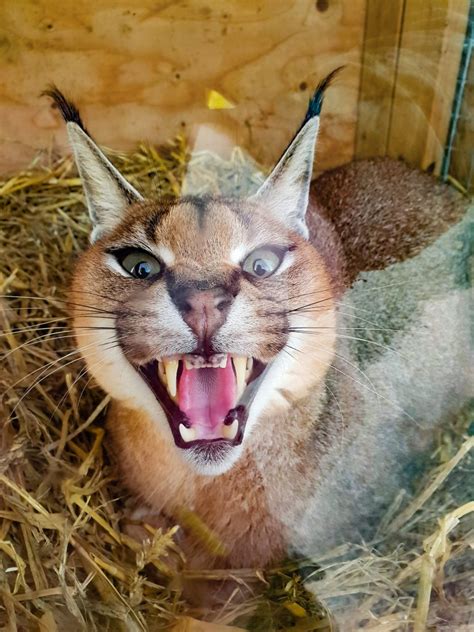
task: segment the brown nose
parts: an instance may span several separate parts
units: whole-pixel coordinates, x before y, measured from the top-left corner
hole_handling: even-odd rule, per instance
[[[201,291],[197,290],[191,291],[184,296],[179,307],[184,320],[197,336],[200,342],[203,343],[210,340],[217,330],[222,326],[226,319],[233,298],[231,294],[220,288]]]

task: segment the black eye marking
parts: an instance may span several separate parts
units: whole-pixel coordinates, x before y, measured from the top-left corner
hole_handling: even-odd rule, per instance
[[[156,232],[157,228],[160,224],[169,214],[172,207],[172,203],[167,203],[164,200],[162,206],[152,212],[145,222],[145,233],[148,239],[152,242],[154,242],[156,238]]]

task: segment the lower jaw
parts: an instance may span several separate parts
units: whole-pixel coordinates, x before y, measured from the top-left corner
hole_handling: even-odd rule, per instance
[[[222,449],[226,449],[239,446],[243,441],[248,414],[247,407],[239,405],[229,411],[223,424],[229,425],[236,420],[238,421],[238,428],[237,433],[234,439],[227,439],[221,436],[213,436],[207,437],[201,435],[199,439],[189,441],[185,441],[180,434],[179,428],[174,421],[171,421],[167,415],[168,421],[174,440],[176,446],[184,450],[194,450],[204,448],[210,446],[214,446],[215,450]],[[210,431],[209,434],[213,435],[216,431]]]

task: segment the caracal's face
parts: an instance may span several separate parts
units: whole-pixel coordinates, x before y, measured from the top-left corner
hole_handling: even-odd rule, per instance
[[[270,217],[256,201],[186,198],[170,204],[141,202],[130,208],[129,213],[111,234],[98,240],[82,258],[75,275],[72,302],[94,308],[75,307],[75,324],[78,342],[90,370],[104,389],[133,409],[146,410],[177,450],[201,473],[220,473],[229,468],[258,433],[258,420],[304,396],[323,373],[330,360],[334,335],[334,310],[330,283],[318,254],[305,239]],[[319,337],[304,334],[318,327]],[[314,302],[318,309],[303,309]],[[282,430],[274,426],[276,436]]]
[[[273,423],[275,411],[305,397],[326,370],[332,356],[335,320],[331,285],[321,258],[310,244],[305,219],[323,92],[334,73],[321,83],[311,99],[302,126],[268,178],[252,197],[238,200],[191,197],[172,202],[146,201],[120,174],[86,132],[77,109],[54,87],[49,93],[65,119],[93,225],[92,244],[77,267],[72,291],[77,341],[89,369],[106,391],[130,408],[146,412],[185,459],[201,473],[216,474],[226,471],[257,436],[259,422]],[[273,431],[277,437],[282,430],[276,422]]]

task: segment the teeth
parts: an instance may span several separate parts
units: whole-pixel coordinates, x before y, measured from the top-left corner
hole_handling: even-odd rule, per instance
[[[163,361],[166,378],[167,386],[169,393],[172,397],[176,397],[177,391],[177,373],[179,364],[179,360],[167,360]]]
[[[177,398],[177,376],[179,365],[179,359],[164,359],[158,362],[158,374],[161,380],[167,388],[168,392],[172,399]],[[242,356],[231,356],[236,376],[237,394],[237,398],[240,398],[245,388],[253,367],[253,358]],[[183,355],[181,358],[187,370],[209,367],[220,368],[225,369],[229,358],[228,354],[215,354],[211,362],[204,362],[204,358]]]
[[[183,423],[179,425],[179,429],[182,439],[186,442],[190,442],[196,439],[196,433],[195,429],[191,428],[186,428]]]
[[[254,358],[250,357],[247,359],[246,368],[246,379],[248,380],[249,377],[251,373],[253,366],[253,359]]]
[[[215,354],[210,357],[207,362],[203,357],[196,355],[187,355],[183,357],[186,369],[191,370],[191,369],[208,368],[206,367],[215,368],[226,368],[227,364],[227,354]]]
[[[247,358],[242,356],[234,356],[232,358],[236,375],[237,389],[237,398],[240,398],[245,388],[246,384],[246,372]]]
[[[166,383],[166,378],[164,366],[163,362],[159,361],[158,362],[158,374],[162,381],[162,382]]]
[[[222,433],[223,437],[230,440],[234,440],[236,436],[238,431],[239,423],[237,419],[236,419],[229,425],[223,425],[222,429]]]

